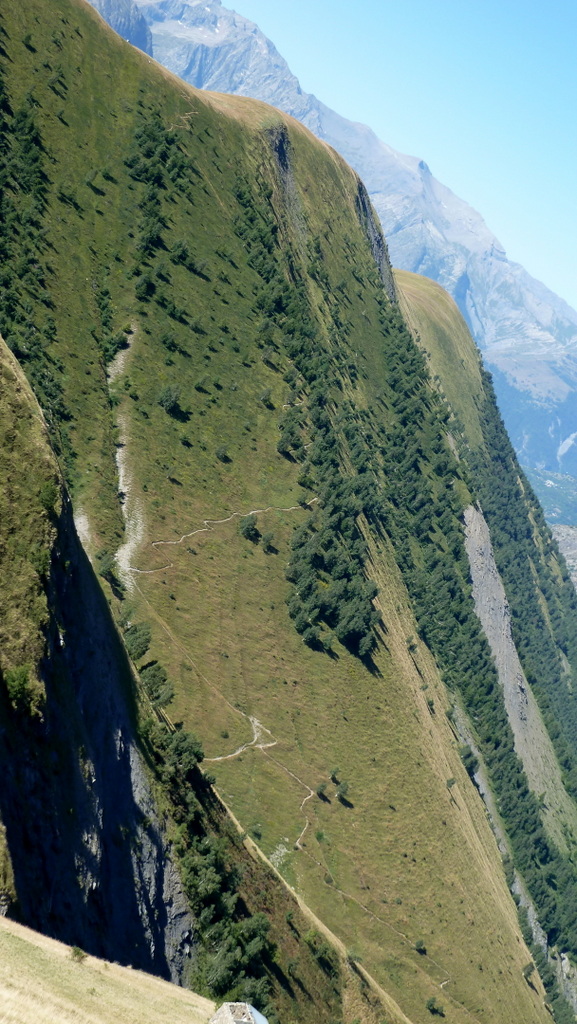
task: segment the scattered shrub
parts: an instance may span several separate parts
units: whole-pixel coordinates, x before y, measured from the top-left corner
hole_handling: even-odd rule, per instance
[[[432,997],[427,1001],[426,1006],[427,1010],[433,1015],[437,1015],[443,1017],[445,1016],[444,1009],[440,1004],[437,1004],[435,997]]]
[[[153,706],[157,708],[167,705],[172,699],[174,695],[174,691],[172,686],[168,681],[167,672],[158,662],[154,661],[140,669],[140,678],[143,686]]]
[[[337,799],[342,803],[347,803],[347,795],[349,790],[349,786],[347,782],[343,781],[338,785],[337,792]]]
[[[23,665],[10,670],[6,671],[4,679],[8,696],[10,701],[15,708],[23,709],[28,703],[30,692],[29,686],[31,669],[29,665]]]
[[[242,537],[255,543],[259,541],[261,535],[257,527],[257,519],[256,514],[252,513],[241,518],[239,525],[239,532]]]
[[[158,404],[164,409],[167,414],[173,417],[177,417],[180,411],[180,390],[177,386],[167,385],[160,393],[157,400]]]
[[[273,544],[274,536],[272,532],[267,532],[262,535],[262,547],[265,553],[271,553],[275,551],[274,545]]]
[[[41,506],[50,516],[54,514],[56,504],[59,494],[59,489],[54,481],[51,480],[44,483],[40,489],[39,498]]]

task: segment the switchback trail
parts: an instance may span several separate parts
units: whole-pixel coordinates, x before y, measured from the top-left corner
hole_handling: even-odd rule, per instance
[[[204,758],[204,762],[219,762],[235,758],[247,749],[251,747],[262,750],[277,745],[278,741],[272,738],[272,733],[255,717],[251,715],[247,715],[238,709],[234,709],[239,713],[245,717],[250,721],[253,731],[253,735],[252,740],[243,744],[232,753],[211,758]],[[264,738],[263,733],[267,733],[271,738],[271,742],[258,742]]]
[[[308,502],[287,507],[268,506],[263,508],[246,511],[237,511],[222,519],[202,519],[203,526],[184,534],[178,540],[158,540],[150,542],[150,547],[155,549],[166,546],[179,546],[186,540],[203,533],[215,532],[216,527],[230,522],[237,518],[242,519],[250,515],[264,514],[268,512],[286,512],[310,509],[311,505],[319,499],[315,497]],[[128,571],[143,575],[149,575],[172,568],[175,563],[169,562],[164,565],[154,569],[147,570],[132,566],[128,566]]]

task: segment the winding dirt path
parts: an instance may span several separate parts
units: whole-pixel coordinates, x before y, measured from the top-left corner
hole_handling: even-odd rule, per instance
[[[239,709],[235,709],[250,721],[253,731],[253,738],[248,742],[240,746],[232,753],[211,758],[204,758],[204,762],[219,762],[235,758],[251,747],[262,750],[277,745],[278,741],[273,738],[272,734],[255,716],[247,715]],[[271,738],[271,742],[258,742],[264,738],[264,733],[267,733]]]
[[[263,508],[246,511],[236,511],[221,519],[202,519],[203,526],[184,534],[178,540],[159,540],[150,542],[150,547],[155,549],[165,546],[179,546],[186,540],[203,533],[216,532],[215,528],[230,522],[237,518],[245,518],[250,515],[262,514],[273,511],[280,512],[286,512],[310,509],[311,505],[319,500],[315,497],[303,505],[299,504],[287,507],[268,506]],[[169,562],[155,569],[145,570],[131,565],[127,567],[131,572],[143,575],[154,574],[174,567],[174,562]]]
[[[262,724],[255,716],[247,714],[231,703],[218,687],[202,672],[198,665],[186,649],[175,636],[166,622],[158,613],[141,589],[136,584],[136,589],[156,620],[172,643],[194,670],[199,678],[226,704],[231,711],[250,722],[252,730],[252,739],[230,753],[211,758],[204,758],[204,763],[215,763],[233,759],[239,756],[248,749],[253,748],[260,751],[271,760],[284,772],[307,791],[299,809],[305,816],[305,825],[294,844],[295,848],[307,853],[303,848],[302,841],[310,825],[310,821],[304,810],[305,805],[314,795],[314,790],[294,773],[279,761],[268,753],[269,749],[278,745],[278,741],[269,729]],[[269,736],[271,740],[265,742],[265,734]],[[172,725],[168,715],[165,715],[168,723]]]
[[[116,451],[116,458],[120,499],[125,529],[125,538],[123,544],[116,550],[115,559],[118,569],[118,574],[127,591],[132,592],[134,588],[131,563],[134,555],[142,543],[145,532],[144,506],[141,498],[136,496],[134,492],[133,479],[129,466],[127,449],[129,441],[128,428],[128,416],[122,413],[118,417],[119,441]]]

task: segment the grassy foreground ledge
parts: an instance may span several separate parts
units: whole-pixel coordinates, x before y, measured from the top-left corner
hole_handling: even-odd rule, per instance
[[[44,936],[10,920],[0,918],[0,1002],[3,1022],[7,1024],[88,1024],[109,1024],[112,1020],[120,1024],[206,1024],[215,1011],[216,1003],[150,975],[86,955],[81,951]]]

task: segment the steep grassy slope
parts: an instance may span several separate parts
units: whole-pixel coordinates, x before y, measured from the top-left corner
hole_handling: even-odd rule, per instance
[[[470,444],[476,447],[483,445],[483,436],[479,416],[479,406],[483,399],[483,381],[478,351],[471,344],[470,333],[465,322],[455,309],[455,303],[444,289],[431,280],[409,272],[396,270],[395,277],[401,310],[408,324],[426,352],[434,381],[441,386],[454,414],[459,417],[462,431]]]
[[[40,409],[30,399],[29,387],[18,363],[2,342],[0,356],[0,428],[2,440],[1,455],[2,576],[4,583],[0,599],[0,659],[1,671],[15,700],[28,698],[33,705],[43,696],[42,684],[35,676],[35,668],[43,653],[42,632],[48,622],[48,606],[40,581],[49,564],[49,553],[55,538],[54,520],[60,512],[60,480],[57,463],[51,451]]]
[[[56,523],[59,477],[45,495],[42,489],[57,467],[44,442],[43,458],[49,467],[41,477],[34,460],[35,432],[9,432],[13,424],[41,418],[28,393],[20,409],[11,358],[3,355],[10,370],[6,392],[7,445],[6,478],[16,480],[18,464],[30,465],[33,479],[5,492],[4,520],[8,549],[2,579],[11,584],[9,613],[23,631],[22,649],[12,656],[14,629],[5,640],[2,758],[6,770],[1,809],[17,871],[17,909],[28,922],[90,949],[179,977],[188,924],[171,871],[168,846],[134,746],[131,679],[113,627],[73,534],[68,505]],[[2,96],[2,176],[4,279],[2,314],[9,342],[26,366],[44,406],[58,453],[83,500],[90,500],[90,519],[85,518],[101,556],[99,566],[119,593],[113,566],[101,549],[102,537],[117,545],[122,521],[113,444],[115,432],[105,366],[117,344],[108,330],[105,295],[97,293],[100,322],[107,321],[107,332],[86,328],[94,304],[95,280],[71,275],[93,258],[99,233],[79,232],[90,215],[67,189],[71,179],[49,180],[43,167],[57,160],[31,115],[40,100],[18,109],[18,88],[32,72],[7,59],[15,90]],[[361,993],[357,976],[320,937],[284,889],[245,853],[195,769],[195,747],[179,749],[180,735],[158,738],[148,721],[145,746],[153,768],[171,794],[160,798],[165,814],[176,816],[171,835],[183,862],[189,894],[203,920],[193,938],[207,934],[215,898],[226,900],[227,939],[213,928],[198,982],[221,995],[231,988],[230,965],[242,980],[244,959],[249,961],[249,976],[262,971],[263,940],[243,920],[263,932],[262,910],[266,910],[268,972],[274,996],[271,1013],[300,1019],[339,1019],[344,1013],[371,1021],[379,1011],[379,994]],[[2,27],[5,46],[17,40],[16,56],[38,53],[26,26]],[[37,717],[29,715],[28,687],[37,673],[51,689]],[[62,52],[64,37],[53,31],[49,13],[39,5],[34,29]],[[31,534],[11,544],[20,504],[30,513]],[[58,138],[60,159],[70,173],[84,170],[71,152],[68,138]],[[69,30],[72,42],[100,31],[92,14],[88,21]],[[189,257],[181,278],[187,292],[191,275],[206,282],[204,268]],[[116,235],[126,245],[126,237],[114,211],[101,237]],[[3,896],[13,900],[14,888],[8,860],[3,868]],[[32,574],[25,566],[35,542],[43,559]],[[84,115],[95,91],[88,61]],[[172,335],[162,347],[169,367],[176,348]],[[205,328],[196,319],[185,335],[205,337]],[[180,926],[171,939],[167,921],[175,914]],[[218,233],[221,204],[213,204],[214,231]],[[62,215],[70,206],[78,220],[70,226]],[[51,252],[52,264],[39,266],[40,252]],[[29,593],[37,598],[30,623],[22,615],[33,603]],[[199,951],[193,942],[195,972],[201,971]],[[24,670],[30,661],[30,673],[9,675],[13,665]],[[85,187],[99,209],[98,189]],[[183,321],[170,310],[169,327]],[[47,90],[51,97],[59,87],[51,78]],[[137,85],[144,68],[131,68]],[[36,489],[47,507],[36,509]],[[100,64],[94,39],[90,57]],[[202,813],[190,786],[195,782]],[[90,210],[95,225],[103,215]],[[182,249],[174,263],[178,275]],[[131,215],[142,216],[136,202]],[[218,120],[207,110],[209,124]]]
[[[3,333],[36,388],[72,491],[75,516],[140,675],[141,738],[173,821],[172,842],[202,935],[192,982],[219,995],[239,985],[252,948],[257,966],[256,995],[286,1019],[427,1021],[441,1003],[448,1021],[548,1020],[538,976],[524,977],[529,958],[482,803],[463,765],[449,711],[457,676],[474,689],[490,677],[490,657],[475,620],[463,543],[462,512],[473,496],[469,467],[452,450],[463,442],[433,381],[394,304],[384,250],[361,184],[338,156],[265,105],[193,92],[115,39],[83,4],[62,0],[57,13],[34,1],[2,13],[5,92],[2,103],[3,278],[0,317]],[[263,875],[228,828],[196,765],[200,752],[188,732],[198,735],[219,792],[249,834],[349,952],[344,964],[271,875]],[[235,915],[231,868],[244,873],[239,909],[267,913],[277,953]],[[459,387],[450,350],[445,358],[446,396],[457,410]],[[463,406],[463,431],[480,446],[482,422]],[[468,374],[476,374],[472,347],[464,357]]]
[[[4,918],[0,923],[0,994],[4,1021],[8,1024],[67,1024],[105,1024],[113,1019],[120,1024],[206,1024],[215,1011],[215,1003],[141,972],[135,972],[119,965],[84,955],[80,950],[71,948]]]
[[[0,571],[2,582],[0,601],[0,672],[12,703],[29,703],[36,709],[43,695],[42,683],[36,677],[35,668],[43,652],[40,630],[48,618],[47,603],[40,584],[39,573],[46,562],[55,533],[50,517],[59,501],[57,464],[46,441],[46,431],[39,409],[30,405],[28,385],[17,362],[1,342],[0,379],[0,436],[2,440],[0,451],[2,546],[0,550]],[[15,900],[13,872],[5,842],[5,831],[3,827],[0,839],[0,899],[5,908]],[[22,424],[24,435],[18,428]]]
[[[401,305],[427,357],[434,380],[440,380],[454,415],[455,437],[464,457],[478,474],[475,490],[490,523],[497,548],[497,563],[502,573],[514,617],[513,629],[525,669],[529,672],[542,708],[539,729],[544,738],[534,740],[538,747],[551,742],[546,731],[546,721],[557,740],[564,731],[566,744],[557,749],[563,768],[556,764],[551,770],[557,774],[553,787],[546,778],[536,778],[531,784],[536,794],[549,793],[544,808],[545,819],[556,843],[564,846],[563,833],[571,835],[570,846],[575,845],[575,802],[563,793],[564,782],[574,797],[573,766],[575,738],[575,711],[570,679],[576,661],[568,625],[575,615],[575,599],[568,582],[567,572],[543,523],[542,513],[527,483],[521,478],[504,431],[489,406],[486,387],[477,353],[470,346],[467,328],[447,294],[436,284],[405,272],[395,272]],[[531,567],[527,574],[513,566],[524,557]],[[537,672],[537,645],[547,649]],[[557,808],[555,820],[551,810],[560,799],[565,809]],[[522,600],[526,606],[526,615],[519,614]],[[550,714],[554,707],[557,713],[555,725]],[[512,470],[507,480],[506,469]]]

